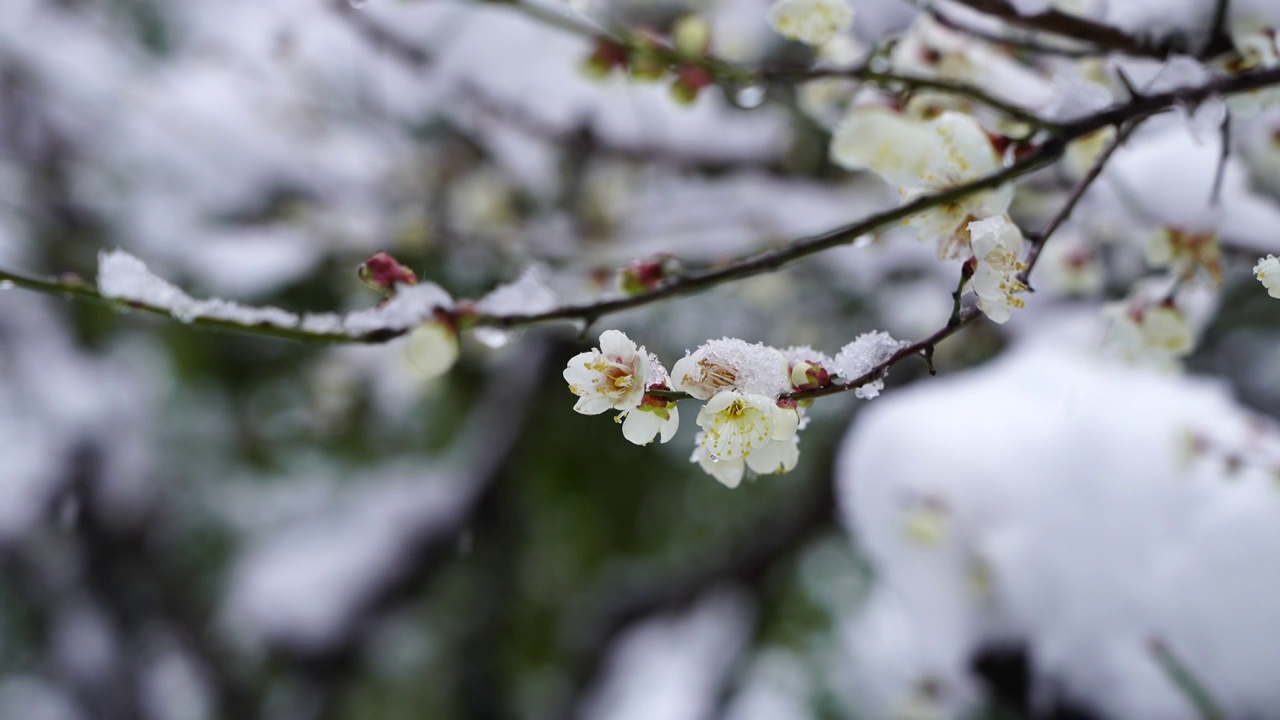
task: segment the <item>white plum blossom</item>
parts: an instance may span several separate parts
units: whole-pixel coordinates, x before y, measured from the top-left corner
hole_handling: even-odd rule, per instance
[[[1260,258],[1253,270],[1256,277],[1267,290],[1269,295],[1274,298],[1280,298],[1280,260],[1273,255],[1268,255],[1264,258]]]
[[[571,358],[563,374],[571,392],[580,397],[573,409],[580,414],[595,415],[610,409],[627,410],[638,407],[644,397],[651,361],[650,355],[622,332],[615,330],[606,330],[599,338],[600,348],[581,353]]]
[[[678,408],[675,402],[656,398],[645,395],[640,405],[624,411],[615,418],[622,423],[622,431],[625,438],[636,445],[646,445],[652,443],[655,438],[659,436],[662,443],[666,443],[674,436],[679,424]]]
[[[775,399],[791,388],[786,357],[778,350],[758,343],[754,344],[738,339],[724,338],[709,341],[675,363],[671,372],[674,389],[682,391],[700,400],[708,400],[721,391],[727,389],[746,394],[760,395]]]
[[[1026,286],[1018,279],[1018,274],[1027,266],[1019,261],[1018,256],[1022,249],[1023,237],[1020,229],[1005,216],[1001,215],[970,223],[968,227],[976,263],[969,286],[977,296],[979,309],[996,323],[1006,323],[1010,316],[1010,308],[1021,308],[1026,303],[1016,295],[1026,290]]]
[[[1104,311],[1111,321],[1107,335],[1107,342],[1113,351],[1127,361],[1167,368],[1176,367],[1176,360],[1189,354],[1194,346],[1194,334],[1186,317],[1172,301],[1151,303],[1139,299],[1107,305]]]
[[[705,447],[700,444],[696,447],[691,457],[691,462],[696,462],[702,470],[730,489],[739,485],[748,467],[758,474],[787,473],[794,469],[799,459],[798,436],[787,440],[771,440],[762,448],[746,458],[712,459]],[[700,440],[703,433],[699,433]]]
[[[869,169],[895,188],[906,201],[949,190],[997,172],[1002,166],[1000,157],[987,134],[972,117],[958,112],[945,112],[933,120],[917,120],[880,106],[861,106],[853,109],[837,128],[832,138],[831,153],[833,161],[850,170]],[[907,221],[922,239],[936,239],[941,258],[958,258],[967,254],[968,244],[965,228],[972,220],[1005,214],[1013,198],[1013,186],[1006,184],[999,188],[978,192],[914,215]]]
[[[1098,251],[1090,245],[1082,234],[1060,230],[1052,242],[1045,245],[1039,266],[1042,270],[1041,281],[1047,289],[1058,295],[1094,297],[1100,294],[1104,288],[1106,278]]]
[[[795,467],[799,456],[797,435],[800,419],[798,411],[794,406],[781,406],[769,397],[724,390],[709,400],[700,411],[697,422],[702,429],[696,439],[698,446],[690,459],[727,487],[737,487],[747,467],[757,474],[788,472]]]
[[[834,359],[833,363],[836,373],[846,382],[851,382],[865,375],[888,360],[909,343],[897,340],[884,331],[873,331],[861,334],[844,346]],[[878,396],[883,389],[883,379],[887,371],[869,382],[854,390],[855,396],[864,399],[872,399]]]
[[[744,458],[763,446],[774,434],[774,412],[778,409],[774,399],[761,395],[745,394],[730,390],[724,390],[712,397],[699,412],[697,423],[703,430],[701,445],[706,448],[713,460]]]
[[[1280,64],[1280,50],[1276,28],[1258,18],[1241,18],[1232,23],[1229,34],[1240,58],[1227,69],[1234,71],[1274,68]],[[1252,116],[1275,104],[1280,98],[1280,90],[1270,87],[1232,95],[1226,100],[1231,112],[1244,116]]]
[[[638,406],[623,411],[614,419],[622,424],[623,435],[629,441],[637,445],[648,445],[659,436],[662,443],[666,443],[675,435],[679,425],[679,415],[676,401],[645,394]],[[645,384],[646,390],[663,389],[670,389],[670,379],[665,369],[655,355],[649,353],[649,371]]]
[[[776,0],[767,11],[768,22],[781,36],[813,46],[821,46],[852,26],[854,11],[847,0]]]
[[[1151,234],[1145,247],[1145,256],[1149,265],[1160,268],[1171,267],[1186,279],[1192,278],[1198,268],[1203,269],[1216,284],[1221,285],[1223,276],[1220,247],[1216,234],[1211,231],[1197,232],[1168,227],[1161,227]]]

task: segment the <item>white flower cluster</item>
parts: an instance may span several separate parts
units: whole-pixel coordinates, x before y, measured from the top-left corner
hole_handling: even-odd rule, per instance
[[[609,329],[600,336],[600,347],[577,355],[570,360],[563,374],[571,392],[580,397],[573,409],[582,414],[595,415],[613,409],[622,411],[616,418],[622,425],[624,437],[637,445],[650,444],[659,434],[663,443],[672,439],[679,422],[678,409],[674,402],[647,394],[647,390],[668,389],[666,372],[658,360],[619,331]]]
[[[870,170],[896,189],[907,202],[922,196],[944,192],[995,173],[1002,168],[1001,157],[987,134],[972,116],[957,112],[945,112],[933,119],[923,120],[910,117],[885,106],[866,105],[853,108],[834,132],[830,153],[834,162],[849,170]],[[995,189],[973,193],[914,215],[908,220],[922,240],[935,238],[941,258],[964,258],[969,250],[967,227],[973,221],[1005,214],[1013,198],[1013,186],[1008,184]]]
[[[610,330],[600,335],[599,348],[573,356],[563,374],[571,392],[579,397],[574,409],[579,413],[593,415],[612,409],[621,411],[617,417],[628,440],[641,446],[651,443],[658,435],[665,444],[674,435],[680,421],[675,400],[666,393],[674,390],[704,403],[695,420],[699,428],[691,460],[727,487],[738,487],[748,469],[759,475],[791,472],[799,461],[798,433],[806,424],[803,405],[793,395],[834,385],[837,376],[861,398],[875,398],[883,388],[884,366],[906,345],[881,332],[865,333],[844,347],[834,359],[807,346],[779,349],[731,338],[708,341],[676,362],[669,377],[659,360],[620,331]]]
[[[989,136],[970,115],[948,111],[933,119],[920,120],[883,106],[864,105],[853,109],[835,131],[830,151],[834,162],[850,170],[869,169],[895,188],[906,201],[945,192],[1000,171],[1002,160]],[[1026,267],[1019,259],[1023,241],[1022,233],[1006,214],[1013,198],[1013,185],[1007,184],[995,189],[972,193],[913,215],[907,222],[915,227],[920,238],[937,240],[939,258],[973,258],[974,274],[968,288],[977,295],[979,308],[996,323],[1008,322],[1011,308],[1024,306],[1018,295],[1028,289],[1018,276]]]

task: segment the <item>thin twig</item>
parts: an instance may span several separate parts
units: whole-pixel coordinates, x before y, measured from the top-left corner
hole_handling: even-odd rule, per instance
[[[1025,262],[1025,267],[1020,273],[1018,279],[1030,291],[1029,277],[1050,237],[1064,224],[1087,191],[1098,177],[1114,153],[1140,124],[1141,119],[1137,119],[1120,130],[1098,157],[1085,175],[1080,178],[1072,189],[1067,199],[1047,225],[1033,240]]]
[[[1165,59],[1175,50],[1168,45],[1155,45],[1112,26],[1056,10],[1024,15],[1007,0],[955,0],[960,3],[982,13],[999,18],[1012,25],[1060,36],[1095,46],[1099,48],[1131,55]]]
[[[1225,113],[1220,128],[1220,135],[1221,147],[1210,199],[1211,205],[1216,206],[1220,204],[1221,196],[1227,163],[1229,159],[1231,138],[1231,114]]]
[[[698,293],[726,283],[770,272],[844,244],[924,211],[962,199],[979,192],[994,189],[1047,166],[1059,159],[1070,142],[1108,126],[1123,126],[1139,118],[1144,118],[1180,105],[1194,105],[1210,97],[1245,92],[1280,83],[1280,68],[1269,69],[1216,79],[1199,86],[1136,97],[1089,116],[1063,124],[1059,130],[1018,162],[991,174],[938,193],[926,195],[904,205],[878,213],[816,235],[804,237],[777,248],[748,255],[711,268],[688,272],[650,291],[632,296],[612,297],[563,306],[539,313],[500,315],[462,315],[455,318],[463,328],[486,326],[507,329],[555,321],[593,322],[605,315],[642,307],[671,298]],[[382,343],[405,334],[406,330],[385,330],[362,335],[308,332],[298,327],[283,327],[266,324],[247,326],[212,318],[196,318],[190,322],[193,326],[303,341],[327,343]],[[104,297],[85,280],[43,278],[0,269],[0,282],[7,281],[16,286],[48,294],[106,302],[121,309],[131,308],[174,318],[166,308]]]
[[[1027,109],[996,97],[976,86],[962,82],[901,73],[878,71],[864,65],[849,69],[797,68],[763,68],[754,72],[753,77],[766,82],[802,81],[826,77],[848,78],[890,87],[901,86],[910,90],[932,90],[962,97],[993,109],[1013,119],[1043,130],[1054,131],[1059,128],[1059,124],[1041,117]]]
[[[1152,638],[1149,642],[1150,650],[1157,663],[1168,677],[1193,706],[1202,720],[1226,720],[1227,716],[1213,695],[1194,673],[1173,651],[1166,642],[1159,638]]]

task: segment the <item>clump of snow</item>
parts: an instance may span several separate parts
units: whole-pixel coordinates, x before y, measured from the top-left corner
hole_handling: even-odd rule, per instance
[[[874,331],[860,335],[841,349],[834,359],[834,368],[837,375],[847,382],[860,378],[891,358],[895,354],[910,343],[897,340],[884,331]],[[880,377],[854,390],[855,396],[865,399],[871,399],[877,397],[883,389],[883,373]]]
[[[99,253],[98,291],[106,298],[123,300],[166,311],[178,320],[188,323],[198,319],[222,320],[246,326],[266,325],[283,328],[298,328],[306,332],[332,335],[343,334],[356,337],[379,331],[401,331],[410,329],[433,318],[437,311],[452,308],[453,300],[444,289],[432,283],[425,282],[399,288],[396,295],[374,308],[351,313],[344,317],[334,314],[310,314],[302,317],[276,307],[253,307],[218,298],[199,300],[152,273],[141,260],[121,250]]]
[[[478,301],[475,307],[482,313],[492,315],[516,315],[535,314],[553,309],[558,301],[556,294],[547,286],[538,267],[530,267],[516,281],[499,286]]]
[[[406,330],[432,318],[437,310],[447,310],[453,306],[452,298],[443,288],[431,282],[421,282],[415,285],[399,287],[394,296],[375,308],[349,314],[344,321],[344,328],[348,334],[358,335],[381,330]]]
[[[711,340],[689,353],[672,367],[671,374],[677,388],[702,399],[708,399],[720,390],[729,389],[744,393],[776,398],[791,389],[786,358],[779,350],[759,343],[749,343],[741,339],[725,337],[717,340]]]
[[[655,717],[670,720],[698,720],[711,716],[717,708],[722,685],[746,640],[752,609],[742,593],[723,590],[704,598],[682,615],[647,620],[626,633],[618,642],[607,662],[605,677],[589,697],[582,717],[592,720],[648,720]]]
[[[973,654],[987,644],[1024,644],[1033,665],[1033,697],[1059,692],[1110,717],[1195,719],[1196,711],[1154,661],[1149,642],[1160,638],[1199,676],[1232,718],[1259,715],[1280,704],[1280,690],[1267,670],[1280,662],[1280,647],[1266,640],[1280,630],[1280,567],[1273,554],[1280,537],[1280,489],[1274,483],[1280,440],[1274,428],[1238,406],[1217,383],[1134,369],[1041,338],[976,371],[905,390],[862,413],[844,445],[837,473],[844,518],[875,566],[879,590],[849,626],[856,684],[883,715],[917,700],[926,685],[953,714],[963,714],[980,692],[968,670]],[[936,518],[930,533],[916,532],[921,507]]]
[[[223,320],[247,326],[262,325],[290,328],[297,326],[300,320],[297,315],[274,307],[256,308],[221,299],[197,300],[177,287],[153,274],[141,260],[121,250],[99,253],[98,290],[104,297],[137,303],[164,310],[180,321],[189,323],[198,318]]]

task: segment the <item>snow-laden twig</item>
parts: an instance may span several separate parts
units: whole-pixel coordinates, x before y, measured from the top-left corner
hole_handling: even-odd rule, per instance
[[[803,259],[852,242],[858,238],[925,211],[1004,185],[1053,163],[1062,156],[1070,142],[1107,127],[1120,127],[1177,107],[1193,106],[1207,99],[1254,90],[1280,84],[1280,67],[1214,79],[1203,84],[1150,95],[1143,95],[1065,124],[1016,162],[996,172],[945,191],[928,194],[896,208],[883,211],[815,235],[800,238],[782,246],[733,259],[713,267],[685,272],[646,292],[628,296],[612,296],[580,303],[567,304],[534,313],[496,314],[472,313],[463,308],[447,310],[460,328],[489,327],[508,329],[556,321],[591,322],[610,314],[654,304],[675,297],[699,293],[730,282],[772,272]],[[367,328],[361,333],[337,330],[316,330],[301,324],[289,328],[265,323],[248,325],[219,317],[198,316],[189,320],[193,326],[303,341],[326,343],[380,343],[407,333],[408,327]],[[43,293],[107,302],[125,310],[130,308],[178,319],[171,309],[149,303],[107,298],[95,286],[77,277],[46,278],[0,269],[0,282]],[[856,387],[851,385],[823,389],[819,395]],[[956,328],[951,327],[937,340],[950,335]],[[965,315],[961,326],[973,318]]]

